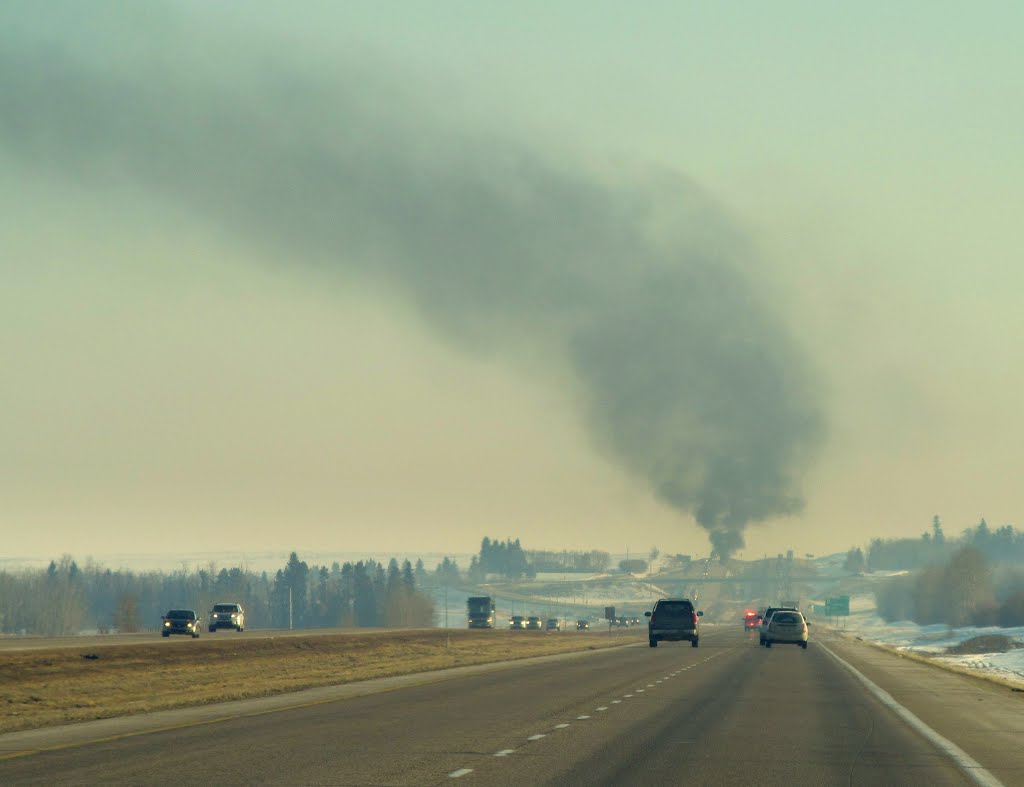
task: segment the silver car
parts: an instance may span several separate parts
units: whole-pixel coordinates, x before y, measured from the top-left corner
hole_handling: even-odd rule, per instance
[[[765,646],[770,649],[773,644],[795,644],[806,649],[808,644],[808,625],[801,612],[795,610],[778,610],[771,617],[765,637]]]
[[[209,614],[209,632],[213,633],[220,628],[232,628],[239,632],[244,631],[245,621],[245,614],[241,605],[237,603],[215,603]]]

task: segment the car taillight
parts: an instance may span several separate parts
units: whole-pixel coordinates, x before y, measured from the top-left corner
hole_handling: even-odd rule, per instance
[[[696,612],[692,613],[692,618],[694,625],[698,625],[698,616]]]

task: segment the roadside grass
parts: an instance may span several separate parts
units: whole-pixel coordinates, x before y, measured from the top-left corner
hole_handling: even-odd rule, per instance
[[[428,629],[251,639],[243,637],[155,641],[151,644],[25,651],[0,654],[0,733],[61,724],[285,693],[310,688],[447,668],[575,651],[620,646],[642,638],[622,632],[611,638],[606,634],[450,630]]]

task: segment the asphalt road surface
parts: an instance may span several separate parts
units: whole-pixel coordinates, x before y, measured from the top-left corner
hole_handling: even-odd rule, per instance
[[[684,642],[625,648],[497,668],[419,684],[382,683],[377,692],[342,699],[304,700],[305,706],[275,710],[255,704],[182,712],[163,730],[145,732],[144,716],[113,735],[96,726],[95,741],[60,729],[0,736],[0,783],[197,783],[386,785],[476,784],[493,785],[695,784],[706,785],[903,785],[1024,784],[1024,694],[876,651],[860,643],[822,638],[805,651],[793,646],[764,649],[737,627],[706,627],[699,649]],[[836,655],[860,672],[857,676]]]

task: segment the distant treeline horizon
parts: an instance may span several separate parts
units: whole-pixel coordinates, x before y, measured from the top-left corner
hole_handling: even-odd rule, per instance
[[[936,515],[929,530],[916,539],[872,539],[866,553],[860,548],[849,549],[844,565],[851,572],[904,571],[909,573],[887,579],[875,593],[878,614],[886,621],[910,620],[921,625],[944,624],[952,627],[971,626],[990,626],[1013,627],[1024,626],[1024,534],[1010,524],[992,530],[983,517],[975,527],[965,528],[960,537],[948,538],[943,531],[941,519]]]
[[[434,624],[434,604],[426,588],[433,581],[420,560],[414,565],[392,559],[386,564],[371,560],[312,567],[292,552],[286,564],[273,574],[233,568],[141,572],[107,568],[90,559],[82,568],[70,554],[52,561],[46,569],[0,570],[0,633],[63,636],[87,631],[128,633],[158,629],[162,614],[173,608],[193,609],[204,619],[215,602],[238,602],[246,611],[247,627],[274,628],[383,627],[428,627]]]

